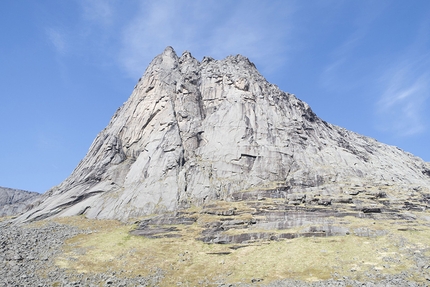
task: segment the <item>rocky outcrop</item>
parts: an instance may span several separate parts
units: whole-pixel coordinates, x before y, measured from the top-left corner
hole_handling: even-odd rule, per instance
[[[31,192],[22,190],[0,187],[0,217],[10,216],[14,216],[20,214],[27,209],[25,208],[38,198],[41,194],[35,192]]]
[[[346,196],[326,198],[321,198],[319,194],[289,194],[280,188],[273,190],[262,190],[233,193],[230,201],[216,201],[203,205],[198,211],[194,208],[179,211],[174,213],[158,215],[141,220],[138,226],[130,234],[154,238],[164,238],[181,237],[179,229],[192,224],[198,226],[202,231],[198,239],[206,243],[227,244],[247,244],[259,241],[274,241],[304,237],[320,237],[354,235],[364,237],[374,237],[384,235],[389,231],[382,229],[375,229],[371,226],[361,227],[351,226],[350,222],[352,218],[379,220],[395,225],[402,221],[414,222],[418,224],[417,216],[410,212],[415,212],[421,216],[428,216],[424,211],[428,208],[428,204],[423,197],[410,197],[400,202],[388,199],[385,193],[372,191],[372,186],[365,191]]]
[[[397,148],[330,124],[318,118],[307,104],[267,82],[248,59],[240,55],[218,60],[206,57],[200,62],[185,51],[179,58],[170,46],[154,59],[136,85],[129,99],[115,114],[108,125],[95,139],[85,157],[66,180],[46,193],[35,207],[20,217],[19,221],[35,220],[54,216],[85,215],[90,218],[109,218],[125,220],[153,213],[179,210],[194,205],[202,205],[215,200],[230,201],[239,193],[245,198],[250,191],[281,190],[290,203],[316,203],[326,205],[336,202],[351,202],[353,194],[362,194],[371,191],[375,199],[382,193],[392,202],[402,204],[410,196],[421,199],[425,208],[430,195],[430,164]],[[373,199],[367,199],[360,203],[365,213],[366,204],[370,204],[368,211],[375,212]]]

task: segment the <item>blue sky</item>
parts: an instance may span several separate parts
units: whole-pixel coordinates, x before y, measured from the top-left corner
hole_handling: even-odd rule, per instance
[[[107,124],[118,107],[127,100],[135,84],[151,60],[167,46],[173,46],[178,54],[188,49],[199,61],[205,55],[221,59],[229,55],[242,54],[248,57],[268,80],[308,103],[319,117],[327,121],[402,149],[430,162],[430,1],[367,0],[275,1],[164,1],[98,1],[82,0],[58,1],[0,0],[0,135],[0,186],[43,192],[65,179],[85,155],[94,138]]]

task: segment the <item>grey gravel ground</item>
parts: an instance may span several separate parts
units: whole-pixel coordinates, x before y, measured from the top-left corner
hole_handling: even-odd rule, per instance
[[[162,272],[157,272],[150,277],[122,278],[117,277],[115,273],[107,274],[72,274],[54,265],[53,261],[56,255],[61,251],[61,247],[65,240],[78,234],[87,231],[81,231],[74,227],[59,224],[51,222],[41,227],[36,228],[17,226],[13,226],[5,222],[0,222],[0,287],[19,286],[157,286],[157,284],[162,277]]]
[[[54,265],[53,260],[60,251],[65,240],[78,234],[88,232],[66,225],[50,222],[40,227],[14,226],[7,222],[0,222],[0,287],[19,286],[159,286],[164,273],[160,270],[148,277],[123,278],[114,273],[90,274],[79,274],[71,273]],[[221,282],[214,282],[202,281],[202,286],[226,286],[236,287],[259,286],[275,287],[292,286],[320,287],[327,286],[340,287],[349,286],[353,287],[360,286],[429,286],[430,284],[410,282],[407,274],[379,277],[369,274],[369,282],[360,282],[346,277],[310,283],[292,280],[282,280],[266,284],[263,278],[250,278],[248,282],[235,284],[225,284]]]

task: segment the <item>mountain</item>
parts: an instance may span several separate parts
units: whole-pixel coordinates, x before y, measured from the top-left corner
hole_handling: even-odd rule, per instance
[[[42,195],[38,193],[15,189],[10,188],[0,187],[0,217],[17,215],[23,212],[26,208],[29,205],[38,198],[38,197]]]
[[[17,220],[30,221],[57,216],[84,215],[90,218],[126,220],[150,214],[181,210],[194,206],[201,206],[220,201],[227,202],[252,199],[279,198],[288,206],[322,206],[342,204],[360,212],[378,212],[405,208],[407,201],[409,208],[426,209],[430,198],[430,164],[404,151],[323,121],[302,101],[265,80],[250,60],[240,55],[228,57],[220,61],[206,56],[200,63],[187,51],[178,57],[170,46],[154,59],[136,85],[129,99],[117,110],[107,127],[98,134],[85,157],[65,181],[45,193],[34,206]]]

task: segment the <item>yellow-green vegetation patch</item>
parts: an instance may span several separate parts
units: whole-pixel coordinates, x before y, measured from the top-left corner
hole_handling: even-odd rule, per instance
[[[16,217],[13,216],[2,216],[4,217],[0,217],[0,222],[1,222],[13,219],[14,218]]]
[[[291,278],[309,281],[326,279],[338,276],[346,276],[359,280],[366,280],[367,271],[382,274],[397,274],[404,271],[408,272],[414,281],[424,281],[422,274],[418,274],[414,268],[415,264],[410,252],[430,246],[430,228],[423,226],[419,228],[402,231],[402,228],[411,228],[410,222],[375,221],[370,219],[344,218],[341,224],[351,229],[363,227],[388,230],[385,235],[373,237],[358,237],[352,231],[350,235],[319,238],[312,237],[270,242],[263,242],[244,245],[237,249],[232,249],[233,245],[207,244],[195,239],[201,235],[202,227],[197,223],[190,225],[174,225],[182,236],[178,238],[163,238],[151,239],[128,234],[134,227],[130,225],[123,225],[116,221],[89,220],[79,217],[59,220],[63,223],[72,224],[81,228],[91,228],[97,231],[90,234],[82,234],[68,240],[65,245],[63,254],[56,259],[56,265],[79,272],[106,272],[115,271],[121,276],[149,275],[159,268],[165,272],[165,277],[162,282],[162,286],[172,286],[180,282],[191,285],[198,285],[205,279],[212,281],[223,279],[227,282],[248,282],[253,278],[263,278],[265,283],[278,279]]]

